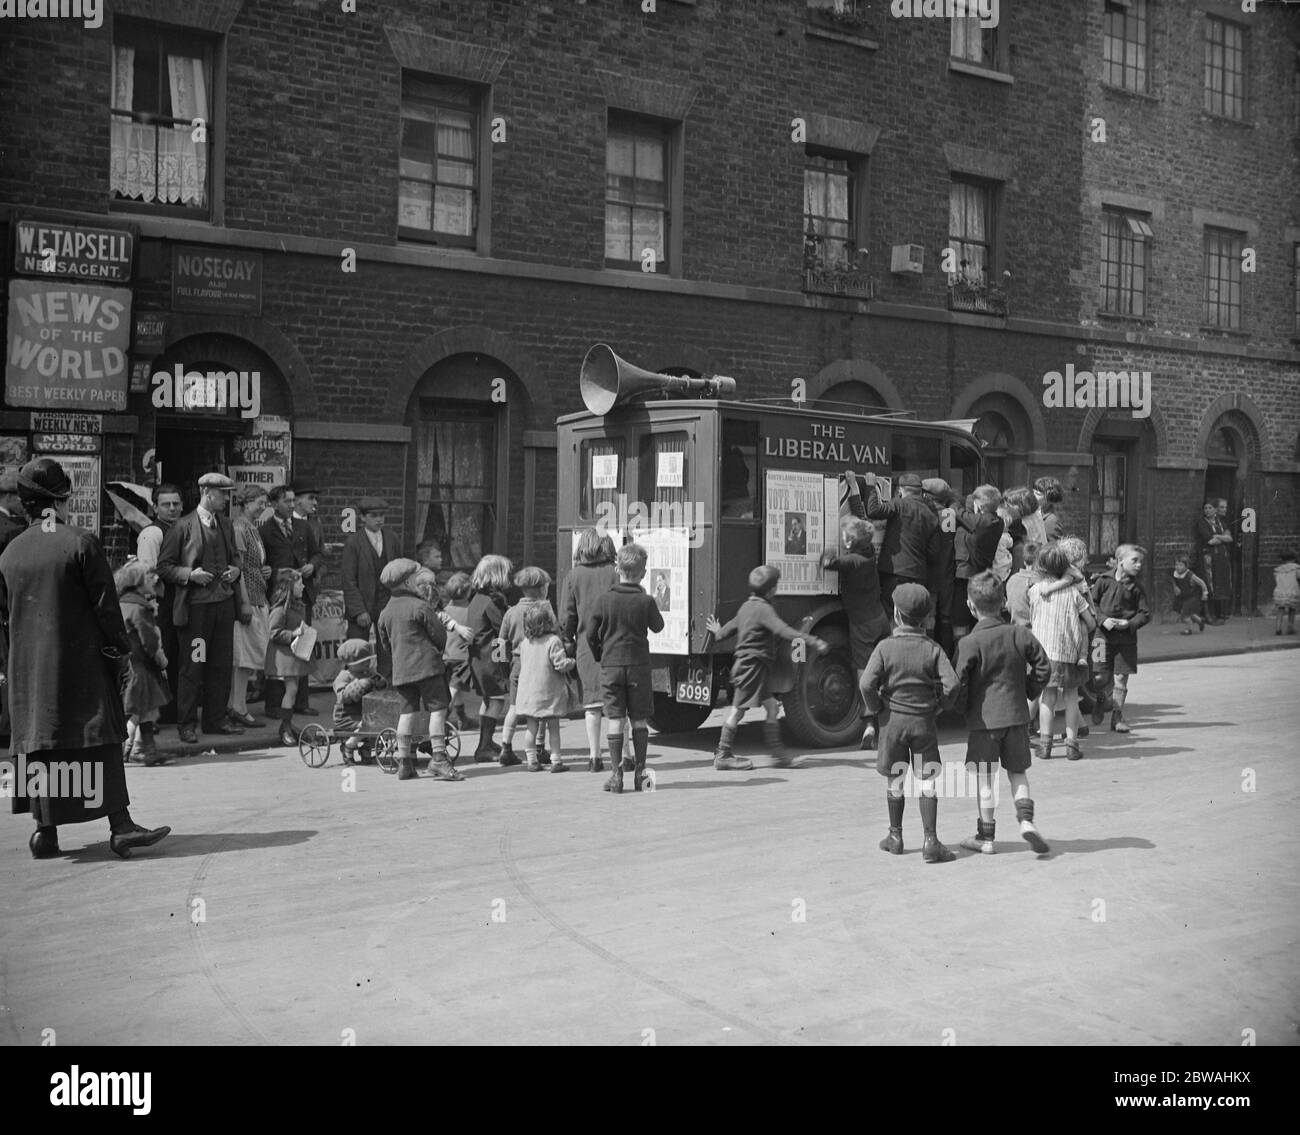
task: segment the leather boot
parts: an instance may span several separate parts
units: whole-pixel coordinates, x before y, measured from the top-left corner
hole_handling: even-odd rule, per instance
[[[495,719],[485,716],[481,716],[479,721],[480,733],[479,743],[473,755],[476,762],[484,762],[496,759],[499,750],[492,742],[492,736],[496,723]]]
[[[622,794],[624,785],[624,772],[622,760],[622,753],[624,738],[623,733],[610,733],[608,739],[610,758],[611,775],[603,785],[603,790],[616,794]]]
[[[737,727],[733,725],[723,724],[718,747],[715,753],[713,766],[716,771],[747,771],[753,768],[752,762],[746,758],[734,756],[732,748]]]
[[[902,834],[902,820],[904,812],[906,799],[901,793],[896,796],[887,792],[887,803],[889,818],[889,830],[887,835],[879,844],[880,849],[892,854],[901,855],[904,850],[904,846]]]
[[[937,823],[938,797],[922,795],[920,799],[920,809],[923,823],[924,837],[922,852],[924,861],[928,863],[944,863],[954,861],[956,856],[937,839]]]
[[[411,736],[403,734],[397,737],[396,751],[397,765],[397,777],[398,781],[418,778],[418,774],[411,753]]]
[[[429,771],[435,779],[453,781],[462,781],[466,778],[448,761],[444,741],[440,746],[436,741],[432,748],[429,766]]]
[[[38,826],[29,839],[29,848],[33,857],[37,859],[43,859],[57,857],[61,854],[57,836],[57,827],[51,826]]]
[[[1034,810],[1034,802],[1029,798],[1014,801],[1022,836],[1037,854],[1047,854],[1051,849],[1036,828],[1033,822]]]
[[[994,839],[996,826],[996,820],[987,822],[981,819],[977,819],[977,832],[975,836],[961,840],[960,844],[963,848],[985,854],[995,854],[995,849]]]
[[[648,745],[648,728],[637,728],[632,730],[632,739],[634,752],[633,789],[637,793],[643,791],[643,778],[645,773]]]
[[[286,746],[298,745],[298,734],[292,723],[292,708],[281,708],[280,713],[279,743]]]
[[[139,724],[138,747],[141,760],[146,767],[168,763],[168,758],[160,754],[157,747],[153,722]]]
[[[155,829],[147,829],[135,823],[130,816],[129,810],[123,809],[109,816],[111,830],[110,845],[112,852],[122,858],[129,858],[134,848],[150,846],[166,837],[172,829],[166,826]]]
[[[778,720],[763,722],[763,731],[765,744],[772,753],[777,767],[799,767],[806,763],[805,758],[800,755],[792,755],[783,744],[781,724]]]

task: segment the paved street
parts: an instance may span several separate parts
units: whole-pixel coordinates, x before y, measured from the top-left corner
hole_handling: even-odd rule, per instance
[[[882,782],[855,751],[815,753],[806,769],[715,774],[708,760],[719,717],[691,737],[651,738],[657,791],[611,798],[585,770],[557,776],[465,762],[466,783],[400,782],[370,766],[357,771],[355,792],[345,792],[338,757],[312,771],[289,749],[193,758],[167,767],[129,770],[137,818],[175,828],[166,842],[123,863],[108,853],[106,823],[61,829],[62,860],[31,861],[26,816],[0,821],[0,1043],[38,1045],[46,1028],[63,1044],[339,1044],[352,1029],[358,1044],[455,1043],[762,1044],[772,1043],[1234,1045],[1252,1028],[1260,1045],[1294,1045],[1300,983],[1294,949],[1300,918],[1294,861],[1300,774],[1294,757],[1300,653],[1292,651],[1145,665],[1133,684],[1131,736],[1103,733],[1088,740],[1084,762],[1036,764],[1030,775],[1041,828],[1054,850],[1040,861],[1019,838],[1004,780],[997,853],[941,866],[921,862],[919,810],[909,799],[903,857],[876,850],[885,825]],[[972,800],[943,801],[939,833],[951,846],[974,828]],[[745,725],[737,750],[758,754],[759,726]],[[963,759],[962,737],[948,730],[944,761]],[[566,751],[578,752],[580,723],[566,724]]]

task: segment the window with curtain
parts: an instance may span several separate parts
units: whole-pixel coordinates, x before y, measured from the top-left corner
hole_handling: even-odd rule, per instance
[[[119,20],[114,25],[110,119],[110,192],[113,203],[146,206],[155,212],[210,213],[209,173],[214,131],[212,102],[212,43],[189,34],[160,30]]]
[[[1204,109],[1211,113],[1241,120],[1245,115],[1246,72],[1245,29],[1240,26],[1212,16],[1206,16],[1204,54]]]
[[[474,246],[477,228],[479,174],[478,163],[481,95],[477,89],[465,84],[444,82],[407,73],[402,77],[401,146],[399,161],[399,230],[402,237],[455,245]]]
[[[957,269],[950,277],[949,284],[961,282],[980,285],[994,283],[990,278],[993,265],[992,192],[988,184],[958,179],[953,181],[950,191],[950,225],[949,246],[955,254]]]
[[[1218,229],[1206,229],[1204,236],[1204,258],[1203,262],[1204,296],[1204,326],[1238,330],[1241,326],[1242,278],[1242,250],[1246,234]]]
[[[671,219],[669,196],[669,135],[664,126],[645,120],[611,115],[608,122],[606,148],[606,201],[605,256],[607,267],[640,268],[644,251],[649,248],[654,252],[656,272],[667,268],[668,230]]]
[[[1005,65],[999,50],[998,27],[982,28],[980,17],[976,15],[953,15],[950,21],[950,56],[954,59],[993,69],[1000,69]]]
[[[1145,283],[1148,266],[1149,240],[1154,236],[1146,216],[1119,210],[1105,210],[1102,215],[1101,258],[1101,277],[1102,309],[1110,313],[1138,316],[1145,316]]]
[[[1148,89],[1147,49],[1148,27],[1147,0],[1106,0],[1104,16],[1103,63],[1103,81],[1111,85],[1144,94]]]
[[[601,514],[610,515],[608,509],[618,510],[618,496],[624,487],[624,467],[625,449],[623,439],[590,439],[582,441],[580,449],[580,518],[587,520],[597,519]],[[595,474],[601,472],[603,488],[595,488]],[[611,469],[614,475],[612,487],[607,483]]]
[[[417,433],[416,521],[414,543],[434,539],[442,550],[445,567],[471,572],[482,555],[495,551],[497,503],[497,414],[492,410],[471,405],[453,406],[444,401],[422,400]]]
[[[1096,559],[1105,559],[1123,542],[1126,529],[1126,508],[1128,447],[1120,443],[1101,442],[1095,449],[1090,503],[1089,556]]]
[[[688,514],[686,507],[691,500],[691,489],[689,461],[689,435],[685,432],[647,434],[641,438],[638,498],[651,509],[650,520],[667,527],[693,519],[693,506]]]
[[[850,159],[809,152],[804,174],[804,226],[805,240],[810,241],[816,249],[815,255],[818,267],[843,267],[854,261],[858,244],[855,209],[856,172]]]

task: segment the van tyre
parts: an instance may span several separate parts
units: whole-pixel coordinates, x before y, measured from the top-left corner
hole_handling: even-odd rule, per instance
[[[781,695],[786,719],[793,734],[802,745],[815,748],[858,747],[862,737],[862,703],[852,662],[847,633],[842,626],[822,624],[810,632],[826,640],[831,649],[823,656],[810,651],[806,662],[794,667],[794,689]]]

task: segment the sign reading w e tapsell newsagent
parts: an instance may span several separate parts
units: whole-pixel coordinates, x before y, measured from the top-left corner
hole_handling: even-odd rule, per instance
[[[51,278],[66,278],[104,283],[127,283],[132,276],[135,242],[134,230],[109,226],[89,225],[30,217],[18,217],[14,230],[14,270],[18,274]]]

